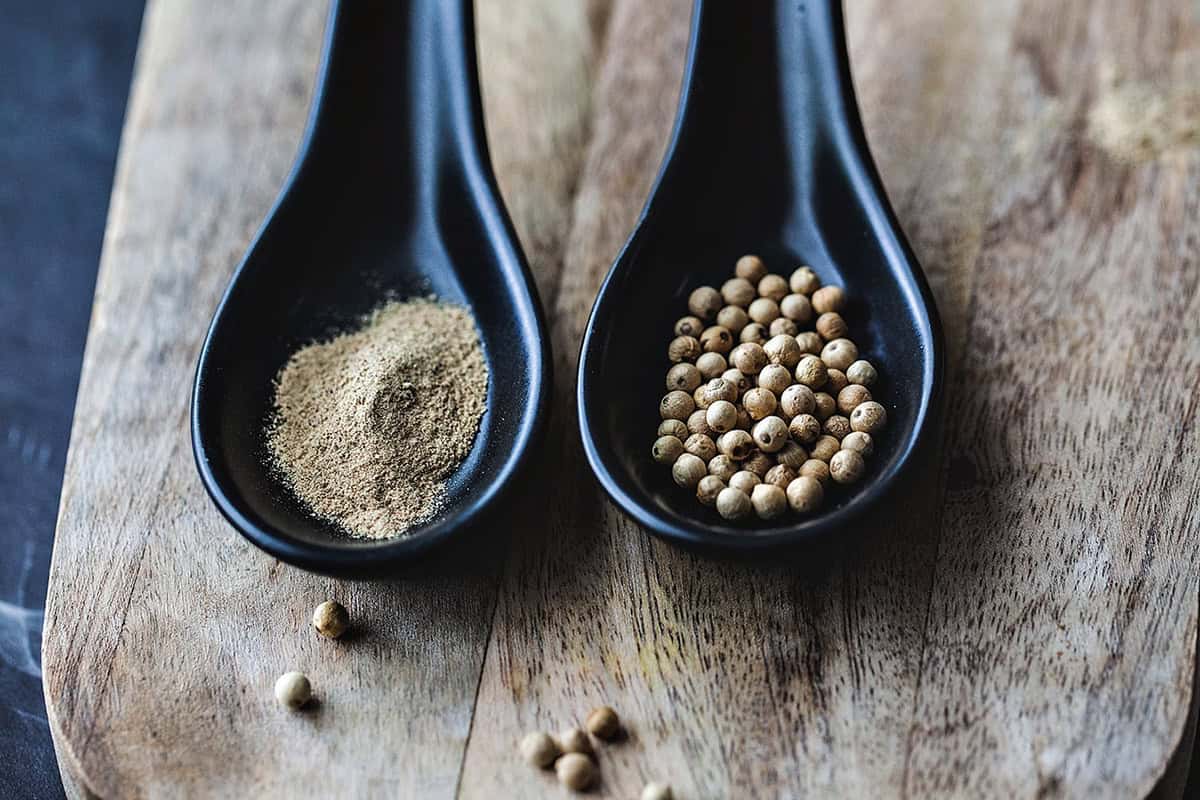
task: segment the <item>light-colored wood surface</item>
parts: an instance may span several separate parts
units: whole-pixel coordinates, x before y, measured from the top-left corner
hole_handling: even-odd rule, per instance
[[[681,798],[740,796],[1140,796],[1156,785],[1183,732],[1191,695],[1197,621],[1200,361],[1200,92],[1200,17],[1184,2],[848,3],[854,73],[869,137],[898,214],[935,287],[950,344],[949,421],[942,454],[922,489],[904,502],[881,535],[825,571],[748,567],[700,559],[651,540],[604,501],[578,451],[571,389],[580,333],[596,287],[645,199],[673,120],[688,23],[688,1],[479,0],[480,51],[493,160],[552,320],[557,379],[554,425],[506,555],[386,586],[345,584],[305,575],[257,553],[219,520],[195,479],[186,434],[186,392],[203,329],[228,275],[273,196],[295,151],[317,54],[324,8],[292,0],[213,7],[157,0],[149,8],[123,145],[66,478],[44,630],[47,701],[64,768],[84,795],[561,796],[549,773],[535,773],[514,759],[515,740],[529,728],[560,729],[603,700],[624,713],[629,739],[601,750],[601,797],[633,797],[647,778],[670,780]],[[317,641],[306,627],[309,609],[328,594],[343,597],[366,626],[344,645]],[[300,718],[279,713],[269,695],[274,674],[294,665],[313,674],[321,705]]]

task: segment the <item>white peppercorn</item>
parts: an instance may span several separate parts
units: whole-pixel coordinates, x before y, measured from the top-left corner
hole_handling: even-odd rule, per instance
[[[586,733],[582,730],[578,728],[570,728],[562,731],[559,735],[558,739],[560,746],[564,753],[576,753],[590,755],[594,752],[591,742]]]
[[[823,485],[827,485],[830,479],[830,472],[828,462],[813,458],[803,463],[798,471],[798,475],[813,478]]]
[[[847,379],[851,383],[869,387],[875,383],[878,378],[877,372],[873,365],[867,360],[860,359],[851,364],[846,371]]]
[[[599,738],[607,740],[612,738],[620,731],[620,723],[619,718],[615,710],[608,706],[599,706],[591,710],[585,722],[585,726],[590,733]]]
[[[595,778],[596,769],[594,764],[588,756],[580,753],[568,752],[555,761],[555,771],[559,782],[572,791],[582,791],[592,784]]]
[[[746,494],[748,498],[754,487],[762,481],[757,474],[747,470],[741,470],[736,473],[729,479],[728,484],[731,487]]]
[[[719,493],[716,503],[716,507],[719,514],[726,519],[733,520],[741,519],[752,513],[752,504],[749,496],[744,492],[732,487],[727,487]]]
[[[702,350],[698,339],[691,336],[678,336],[669,343],[668,350],[668,358],[673,364],[685,361],[693,361],[701,354]]]
[[[827,380],[827,368],[822,359],[815,356],[809,355],[801,358],[794,370],[797,382],[815,390],[824,385]]]
[[[826,312],[817,318],[815,325],[816,330],[821,337],[827,341],[845,337],[849,330],[848,326],[840,314],[836,312]]]
[[[768,327],[768,331],[771,337],[782,335],[786,335],[794,337],[799,331],[797,324],[791,320],[781,316],[771,322]]]
[[[726,306],[719,311],[716,320],[717,324],[725,328],[735,335],[740,334],[750,321],[749,317],[744,308],[736,306]]]
[[[703,381],[711,380],[713,378],[721,376],[723,372],[728,369],[728,365],[725,356],[720,353],[714,352],[707,352],[701,354],[696,361],[695,366]]]
[[[758,295],[763,298],[768,298],[777,304],[789,291],[788,283],[782,276],[774,274],[767,274],[758,282],[757,289]]]
[[[832,286],[825,286],[813,292],[811,299],[814,310],[819,314],[842,311],[845,303],[844,293],[840,287]]]
[[[292,710],[297,710],[305,706],[310,700],[312,695],[311,684],[309,680],[304,674],[297,671],[290,671],[281,675],[275,683],[274,688],[275,697],[279,703]]]
[[[640,795],[640,800],[674,800],[673,792],[669,784],[658,782],[650,782],[645,785]]]
[[[792,384],[792,375],[789,368],[781,364],[768,364],[759,372],[757,382],[758,387],[766,390],[778,396],[785,392]]]
[[[787,387],[780,395],[780,405],[785,415],[791,418],[801,414],[810,414],[815,408],[815,396],[813,391],[808,387],[802,384],[794,384]]]
[[[706,410],[711,403],[706,393],[706,389],[707,383],[695,389],[692,395],[695,408],[702,410]]]
[[[749,414],[744,407],[739,405],[738,408],[738,417],[736,427],[744,430],[749,431],[753,424],[753,421]]]
[[[312,624],[319,634],[327,638],[336,639],[342,636],[349,627],[350,618],[347,610],[340,602],[329,600],[318,605],[314,611],[312,618]]]
[[[786,489],[787,485],[797,476],[796,472],[791,468],[782,464],[775,464],[763,477],[763,482],[774,485],[782,489]]]
[[[760,297],[753,301],[748,308],[748,314],[751,320],[763,325],[768,325],[774,320],[780,316],[779,308],[776,301],[768,297]]]
[[[722,297],[716,289],[708,286],[701,286],[691,292],[688,301],[688,308],[691,313],[703,320],[712,320],[723,305]]]
[[[831,415],[823,422],[822,429],[824,433],[835,438],[840,442],[851,431],[849,419],[841,415]]]
[[[742,343],[752,343],[760,345],[764,344],[769,338],[769,330],[767,326],[756,322],[749,322],[741,331],[739,335],[739,341]]]
[[[766,474],[775,464],[773,457],[759,450],[754,450],[742,463],[742,470],[752,472],[761,479],[765,477]]]
[[[711,380],[706,383],[703,388],[704,398],[706,402],[706,408],[714,402],[721,400],[732,402],[737,400],[738,394],[737,389],[735,385],[719,377]]]
[[[678,390],[690,393],[700,385],[702,378],[700,370],[694,365],[690,363],[677,363],[669,369],[666,378],[666,388],[670,391]]]
[[[856,407],[850,416],[851,427],[855,431],[859,431],[873,435],[886,426],[887,416],[886,411],[882,405],[874,401],[867,401]]]
[[[810,457],[816,459],[823,461],[828,462],[832,457],[840,448],[840,442],[835,438],[828,435],[821,435],[810,449]]]
[[[756,375],[769,362],[763,347],[755,343],[742,343],[733,349],[730,355],[730,363],[742,372],[748,375]]]
[[[767,356],[770,363],[783,365],[790,370],[795,368],[803,356],[798,344],[793,336],[785,335],[779,335],[770,339],[763,347],[764,352]]]
[[[531,732],[521,739],[519,746],[519,750],[523,759],[532,766],[543,768],[550,766],[561,753],[558,743],[548,734],[544,732]]]
[[[783,514],[788,508],[787,496],[784,489],[770,483],[761,483],[754,487],[751,496],[751,502],[757,515],[762,519],[766,520],[773,519]]]
[[[829,465],[831,477],[836,483],[847,484],[853,483],[860,479],[865,469],[865,461],[858,451],[843,449],[836,453],[832,458]]]
[[[836,398],[837,394],[848,385],[848,381],[844,374],[841,370],[833,368],[827,368],[827,380],[826,384],[823,388],[825,392]]]
[[[755,285],[745,278],[736,277],[726,281],[721,288],[721,296],[727,305],[746,307],[758,296]]]
[[[706,409],[697,409],[687,419],[685,435],[681,436],[681,440],[686,440],[690,434],[703,434],[711,436],[715,436],[717,432],[713,431],[707,423],[706,415],[707,413]]]
[[[756,285],[767,273],[767,268],[759,256],[747,254],[738,259],[735,265],[735,273],[737,277],[743,278]]]
[[[671,419],[686,420],[695,409],[693,397],[686,392],[676,390],[667,393],[660,402],[660,414],[663,419]]]
[[[680,455],[685,451],[683,442],[676,436],[672,435],[666,435],[658,438],[654,443],[652,449],[652,456],[656,462],[664,464],[673,464]]]
[[[800,444],[807,445],[814,443],[821,434],[821,424],[816,417],[808,413],[803,413],[794,416],[789,424],[789,436]]]
[[[794,480],[787,488],[786,495],[788,503],[795,512],[803,514],[817,511],[823,501],[824,492],[820,483],[812,477],[801,475]]]
[[[809,298],[803,294],[796,293],[785,296],[780,302],[780,311],[783,317],[800,324],[807,324],[813,319],[813,312]]]
[[[852,431],[841,442],[842,449],[855,451],[866,457],[872,455],[873,451],[873,440],[869,433],[858,431]]]
[[[736,368],[730,368],[721,373],[720,377],[733,384],[738,391],[739,397],[755,386],[746,375]]]
[[[702,333],[700,339],[701,347],[704,352],[727,353],[733,348],[733,337],[729,330],[718,325],[714,325],[705,329]]]
[[[821,357],[827,367],[844,370],[858,359],[858,349],[851,340],[844,338],[839,338],[828,342],[822,350]]]
[[[788,426],[779,416],[768,416],[755,424],[752,434],[755,443],[763,452],[772,453],[780,450],[788,440]]]
[[[801,294],[810,295],[815,291],[820,288],[820,281],[815,272],[809,266],[801,266],[791,274],[789,281],[789,287],[792,292]]]
[[[769,390],[760,386],[747,391],[742,399],[743,406],[753,420],[760,420],[774,413],[777,405],[776,396]]]
[[[708,471],[710,475],[718,478],[727,483],[738,470],[737,464],[727,456],[723,454],[719,454],[709,461],[708,466]]]
[[[848,415],[859,405],[872,399],[870,391],[864,386],[857,384],[847,384],[837,395],[837,406],[839,411],[843,414]]]
[[[714,431],[718,433],[724,433],[735,428],[737,420],[737,410],[733,403],[725,400],[719,400],[710,405],[706,412],[706,424]]]
[[[707,473],[706,463],[698,457],[690,453],[685,452],[679,456],[672,466],[672,476],[676,484],[684,488],[694,490],[698,483]]]
[[[825,392],[816,392],[814,395],[815,407],[814,414],[818,419],[823,421],[836,412],[836,400],[829,394]]]
[[[748,431],[737,429],[722,435],[721,452],[732,460],[740,462],[749,456],[754,447],[754,440]]]
[[[685,336],[698,338],[704,327],[704,322],[697,317],[688,315],[681,318],[675,323],[674,328],[675,336]]]
[[[819,356],[819,355],[825,343],[817,333],[811,331],[807,331],[796,334],[797,343],[800,348],[802,353],[808,355]]]
[[[717,448],[711,437],[705,434],[697,433],[690,436],[684,443],[684,447],[685,451],[701,459],[705,464],[717,455]]]
[[[701,479],[697,485],[696,494],[697,498],[701,504],[708,506],[714,506],[718,495],[726,486],[725,482],[719,478],[710,474]]]
[[[775,455],[776,462],[781,465],[796,469],[808,458],[807,451],[795,441],[788,441]],[[789,436],[791,433],[791,429],[789,425]]]
[[[661,422],[657,431],[657,436],[674,436],[681,441],[687,437],[688,433],[688,427],[684,422],[674,419],[668,419]]]

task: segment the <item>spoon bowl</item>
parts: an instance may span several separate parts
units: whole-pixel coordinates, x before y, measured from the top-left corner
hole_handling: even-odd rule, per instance
[[[580,360],[577,396],[582,441],[592,470],[615,503],[650,532],[675,542],[722,553],[770,553],[827,544],[856,530],[863,514],[891,497],[937,430],[942,390],[943,342],[933,297],[889,205],[866,145],[851,82],[838,0],[771,0],[751,13],[739,4],[697,0],[678,118],[663,166],[636,228],[604,282],[587,327]],[[862,481],[851,487],[828,486],[822,509],[805,517],[788,514],[776,521],[728,522],[672,481],[670,469],[650,457],[669,362],[665,353],[676,319],[687,314],[688,293],[700,285],[718,286],[732,276],[735,259],[746,253],[760,254],[770,271],[787,277],[801,264],[813,267],[825,285],[842,285],[849,301],[843,314],[861,354],[877,367],[881,376],[871,393],[888,409],[888,427],[878,435]]]
[[[249,540],[276,557],[310,570],[351,577],[392,575],[486,517],[523,466],[547,415],[550,360],[544,322],[532,281],[491,172],[482,121],[470,0],[413,0],[403,3],[340,0],[333,3],[312,113],[296,166],[221,301],[201,353],[192,400],[192,443],[203,484],[222,513]],[[489,368],[488,406],[471,453],[447,482],[445,501],[434,519],[399,538],[378,541],[353,539],[309,513],[266,463],[264,432],[271,417],[275,376],[296,349],[351,327],[385,300],[430,295],[471,308]]]

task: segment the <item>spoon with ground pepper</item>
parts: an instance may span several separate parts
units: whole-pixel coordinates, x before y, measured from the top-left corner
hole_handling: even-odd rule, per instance
[[[486,515],[524,464],[547,413],[550,363],[545,327],[533,283],[496,186],[484,136],[470,0],[411,0],[401,3],[334,0],[309,125],[292,174],[237,271],[217,311],[201,353],[192,402],[192,438],[200,475],[216,506],[243,535],[274,556],[312,570],[347,576],[387,575],[446,541]],[[489,374],[485,412],[470,453],[447,481],[439,513],[400,539],[350,539],[305,510],[267,465],[262,446],[277,374],[297,348],[354,324],[390,297],[407,298],[431,294],[472,311]]]
[[[751,11],[737,3],[697,0],[676,128],[655,185],[636,228],[604,282],[587,327],[579,365],[577,396],[582,441],[591,466],[612,500],[650,532],[675,542],[727,553],[774,552],[828,542],[859,528],[865,512],[881,505],[921,463],[918,456],[935,437],[943,383],[943,348],[941,330],[932,295],[891,209],[867,147],[852,87],[839,0],[769,0]],[[743,253],[759,253],[770,272],[787,276],[804,263],[813,266],[822,284],[843,287],[856,342],[879,368],[878,397],[887,398],[888,434],[876,445],[872,469],[854,489],[831,497],[813,515],[740,525],[726,521],[679,486],[648,451],[660,421],[654,409],[669,362],[657,343],[668,341],[677,319],[689,309],[689,293],[701,286],[721,287]]]

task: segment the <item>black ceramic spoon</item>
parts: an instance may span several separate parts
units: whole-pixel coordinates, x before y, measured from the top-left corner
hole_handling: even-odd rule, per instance
[[[933,298],[889,206],[866,144],[853,93],[839,0],[771,0],[753,6],[719,0],[697,0],[676,128],[661,171],[638,225],[603,285],[587,328],[579,366],[578,403],[582,439],[592,468],[611,498],[642,526],[667,539],[722,552],[777,551],[849,535],[859,517],[890,494],[936,428],[943,374],[943,344]],[[688,292],[700,285],[718,286],[732,274],[735,258],[747,252],[760,254],[772,271],[788,276],[800,264],[811,264],[825,283],[844,286],[851,302],[844,314],[862,354],[877,366],[882,379],[871,391],[888,408],[889,425],[878,437],[863,480],[849,489],[830,488],[822,511],[803,519],[790,513],[773,522],[729,523],[672,482],[669,469],[650,459],[668,364],[665,352],[676,318],[685,315]]]
[[[491,509],[523,464],[546,416],[550,365],[545,328],[535,290],[492,174],[483,128],[477,74],[471,0],[408,0],[402,3],[341,0],[333,4],[309,126],[295,168],[219,306],[200,357],[192,405],[193,445],[203,483],[222,513],[248,539],[274,556],[311,570],[349,576],[386,575],[452,537]],[[398,540],[368,541],[350,539],[309,515],[264,464],[262,430],[272,405],[273,379],[294,349],[352,323],[388,297],[430,294],[473,309],[489,367],[488,409],[472,452],[449,482],[444,508],[432,521]]]

